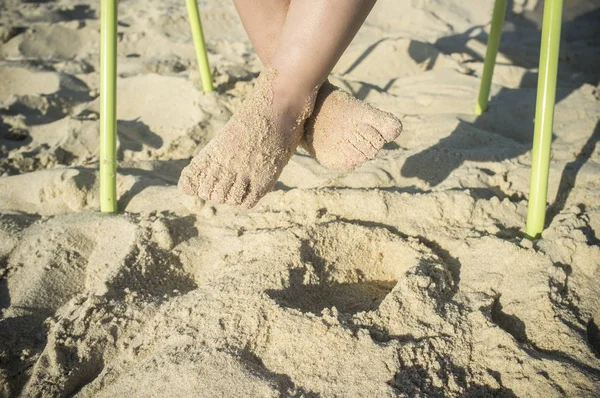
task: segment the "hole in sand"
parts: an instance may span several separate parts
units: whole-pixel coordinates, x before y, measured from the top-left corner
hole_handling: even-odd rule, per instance
[[[600,359],[600,330],[595,322],[593,318],[589,320],[587,325],[586,332],[588,342],[596,356]]]
[[[323,309],[335,307],[340,313],[353,314],[363,311],[371,311],[377,309],[380,303],[395,285],[396,281],[371,281],[367,280],[354,283],[326,283],[305,284],[304,281],[307,270],[302,268],[290,270],[289,287],[282,290],[270,290],[266,293],[282,306],[316,314],[320,314]]]
[[[353,314],[358,312],[376,310],[381,302],[394,287],[399,277],[410,268],[418,264],[419,252],[410,246],[408,242],[382,228],[367,227],[345,222],[334,222],[318,226],[309,232],[309,238],[302,241],[300,252],[304,267],[290,269],[286,288],[279,290],[267,290],[267,294],[282,306],[316,314],[320,314],[323,309],[335,307],[340,313]]]
[[[507,314],[502,311],[503,308],[500,302],[500,296],[497,296],[494,300],[491,310],[491,317],[492,321],[505,331],[514,337],[518,342],[523,343],[527,342],[526,325],[522,320],[515,315],[511,315]]]

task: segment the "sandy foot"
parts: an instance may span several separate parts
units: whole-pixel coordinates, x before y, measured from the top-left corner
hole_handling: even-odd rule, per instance
[[[319,92],[312,117],[307,120],[302,145],[319,163],[325,166],[338,169],[351,169],[376,156],[385,143],[392,141],[397,138],[402,130],[402,124],[394,115],[377,109],[366,103],[359,100],[326,81]]]
[[[191,162],[182,172],[178,186],[184,192],[191,195],[197,195],[207,200],[250,208],[272,189],[301,140],[304,122],[313,110],[316,94],[312,94],[295,112],[282,104],[281,96],[274,93],[282,91],[276,88],[277,72],[268,68],[260,75],[252,92],[245,101],[241,108],[229,121],[220,135],[211,141]]]

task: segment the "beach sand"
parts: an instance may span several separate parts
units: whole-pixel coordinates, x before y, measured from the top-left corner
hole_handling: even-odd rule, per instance
[[[98,209],[98,161],[99,1],[4,1],[0,10],[0,396],[45,397],[382,397],[386,396],[473,397],[600,397],[600,68],[600,1],[566,1],[549,188],[548,226],[541,240],[524,239],[540,35],[541,5],[538,1],[511,0],[496,69],[489,111],[478,118],[474,113],[493,1],[381,0],[335,69],[330,81],[403,120],[404,132],[373,160],[349,172],[329,171],[300,150],[292,158],[274,189],[250,211],[208,203],[180,192],[176,186],[181,170],[220,130],[250,90],[261,67],[230,1],[199,1],[215,83],[216,93],[202,94],[184,1],[121,1],[119,6],[118,155],[119,214],[101,214]]]

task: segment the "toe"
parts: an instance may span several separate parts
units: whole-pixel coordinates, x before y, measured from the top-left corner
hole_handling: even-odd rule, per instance
[[[403,127],[401,121],[392,114],[388,114],[386,118],[384,119],[381,127],[379,130],[387,142],[393,141],[399,136],[402,131]]]
[[[366,160],[374,158],[378,151],[378,149],[371,144],[370,140],[363,136],[364,132],[362,133],[357,130],[354,134],[350,135],[348,141],[350,145],[363,155]]]
[[[220,176],[218,182],[214,186],[210,195],[210,199],[218,203],[225,203],[232,187],[235,181],[235,177],[232,173],[224,172]]]
[[[379,132],[386,142],[390,142],[394,140],[399,136],[402,131],[403,127],[401,121],[397,117],[390,113],[382,111],[370,113],[363,121],[371,126]]]
[[[196,195],[197,191],[197,184],[199,175],[192,175],[192,174],[187,167],[183,169],[178,182],[178,188],[184,193],[188,195]]]
[[[242,207],[246,209],[250,209],[254,207],[258,202],[260,198],[256,191],[250,191],[247,196],[241,204],[241,208]]]
[[[369,141],[372,147],[378,151],[385,145],[386,141],[385,139],[379,130],[373,126],[369,124],[364,124],[361,133],[365,140]]]
[[[256,185],[250,184],[248,187],[246,196],[241,203],[241,207],[246,208],[244,209],[249,209],[255,206],[259,201],[263,197],[269,192],[270,192],[273,187],[274,183],[267,186],[263,184]]]
[[[348,170],[352,169],[358,165],[368,160],[364,153],[358,150],[355,144],[353,144],[349,141],[345,141],[339,148],[343,155],[343,161],[335,168],[339,168]]]
[[[216,168],[212,168],[206,172],[198,182],[197,195],[201,197],[202,199],[206,200],[210,200],[211,194],[219,180],[218,175]]]
[[[227,203],[231,205],[241,205],[248,193],[249,187],[249,179],[246,177],[238,177],[234,183],[228,195],[227,199]]]
[[[206,177],[206,173],[208,169],[208,166],[204,158],[200,156],[196,156],[182,171],[178,183],[178,188],[183,192],[189,195],[197,195],[199,187]]]

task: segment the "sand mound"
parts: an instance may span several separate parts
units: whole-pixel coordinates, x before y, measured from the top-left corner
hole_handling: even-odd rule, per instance
[[[329,171],[301,152],[294,155],[273,191],[248,213],[181,194],[175,185],[187,161],[219,132],[249,90],[260,67],[230,2],[200,2],[217,92],[206,95],[199,90],[194,52],[183,2],[120,2],[119,16],[118,215],[98,213],[98,4],[78,1],[24,2],[9,0],[0,4],[0,237],[0,396],[45,397],[181,396],[322,397],[392,396],[473,397],[499,396],[592,397],[600,395],[600,260],[599,153],[600,121],[597,63],[597,6],[595,2],[566,3],[550,180],[548,226],[540,241],[524,240],[539,39],[540,3],[512,1],[498,60],[489,112],[476,118],[473,114],[492,5],[476,1],[415,3],[381,0],[336,68],[331,81],[401,118],[406,131],[374,160],[351,172]]]
[[[12,299],[5,320],[21,320],[26,314],[12,312],[17,300],[26,304],[32,314],[53,313],[46,295],[72,265],[71,277],[60,291],[65,304],[46,322],[48,341],[28,340],[8,345],[29,352],[10,367],[17,370],[36,362],[24,395],[52,395],[80,391],[79,396],[95,396],[122,390],[141,395],[149,388],[144,378],[170,369],[183,379],[193,372],[207,376],[176,388],[171,377],[153,379],[153,391],[179,391],[187,395],[191,388],[234,394],[245,384],[258,395],[295,394],[354,395],[375,387],[378,396],[424,391],[454,394],[556,394],[548,376],[570,395],[589,390],[598,378],[595,329],[599,297],[593,294],[600,248],[587,244],[585,215],[565,212],[535,248],[495,226],[521,222],[525,203],[473,198],[463,192],[413,195],[397,193],[293,190],[273,192],[271,200],[252,213],[240,214],[227,208],[202,209],[198,216],[174,215],[107,216],[94,213],[66,215],[22,226],[21,237],[9,251],[7,296]],[[33,237],[60,236],[46,240],[46,252],[28,250]],[[46,275],[34,288],[24,287],[19,275]],[[420,212],[437,215],[428,219],[431,225],[445,225],[433,234]],[[351,207],[358,197],[371,203],[369,207]],[[574,259],[569,266],[557,264],[558,255]],[[565,243],[564,228],[580,228]],[[4,224],[3,230],[15,231],[15,222]],[[479,227],[464,230],[464,219]],[[211,383],[217,371],[223,381]]]
[[[1,94],[0,100],[4,104],[8,100],[10,95],[18,96],[42,94],[49,94],[58,90],[59,86],[59,80],[57,75],[49,72],[36,73],[23,68],[3,68],[1,72],[0,85]]]

